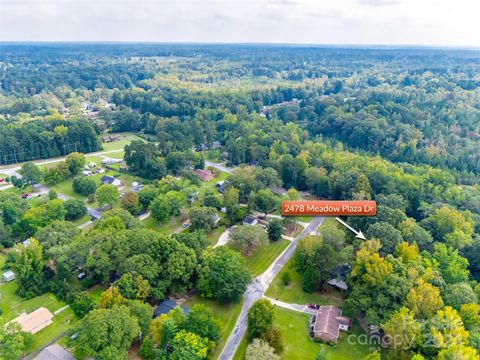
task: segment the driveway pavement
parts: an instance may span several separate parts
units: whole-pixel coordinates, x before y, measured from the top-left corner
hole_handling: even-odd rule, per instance
[[[243,296],[243,304],[242,309],[235,326],[226,343],[219,358],[221,360],[228,360],[232,359],[241,341],[245,334],[247,326],[247,317],[248,311],[256,301],[262,298],[275,277],[290,259],[293,255],[298,244],[299,240],[315,231],[323,221],[324,217],[314,217],[303,230],[289,245],[271,265],[266,271],[251,282]]]

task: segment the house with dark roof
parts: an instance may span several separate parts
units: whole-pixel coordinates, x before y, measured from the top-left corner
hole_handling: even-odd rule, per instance
[[[112,176],[104,175],[101,179],[101,185],[108,184],[118,187],[116,188],[119,188],[123,186],[123,183],[118,179]]]
[[[33,360],[75,360],[75,358],[67,351],[61,346],[58,344],[54,344],[49,346],[48,346],[42,350],[39,354],[34,357]]]
[[[171,300],[170,299],[166,299],[154,309],[154,318],[156,318],[163,314],[167,314],[177,306],[177,304]],[[187,315],[189,314],[189,310],[188,307],[181,306],[182,309],[186,316]]]
[[[347,331],[350,325],[350,319],[342,315],[342,311],[334,305],[326,305],[320,307],[310,321],[310,333],[314,339],[323,341],[327,343],[331,343],[336,344],[340,336],[340,330]]]
[[[243,225],[248,225],[252,226],[257,225],[258,221],[258,219],[251,215],[246,215],[242,222]]]

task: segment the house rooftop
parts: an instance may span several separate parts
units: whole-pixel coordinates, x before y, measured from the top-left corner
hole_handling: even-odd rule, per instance
[[[177,306],[177,304],[171,300],[170,299],[166,299],[154,309],[154,316],[155,318],[163,314],[167,314]],[[187,315],[189,314],[189,309],[186,307],[182,307],[183,312]]]
[[[243,219],[243,223],[249,224],[253,224],[257,219],[253,216],[252,215],[248,215]]]
[[[315,317],[315,322],[314,326],[313,331],[315,338],[318,338],[328,342],[332,341],[336,342],[339,337],[339,332],[341,327],[348,327],[350,323],[350,319],[346,317],[342,316],[342,313],[340,309],[333,305],[326,305],[319,308]]]
[[[75,360],[75,358],[67,351],[61,346],[58,344],[54,344],[47,347],[41,351],[38,355],[33,358],[33,360]]]
[[[28,332],[34,334],[46,327],[52,323],[53,315],[46,307],[41,307],[36,310],[28,314],[27,313],[23,313],[19,316],[11,321],[19,324],[24,332]]]

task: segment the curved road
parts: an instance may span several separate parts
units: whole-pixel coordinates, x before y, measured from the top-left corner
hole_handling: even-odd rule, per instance
[[[243,304],[242,309],[235,326],[226,343],[219,358],[221,360],[228,360],[232,359],[246,331],[247,325],[247,315],[248,311],[255,302],[263,297],[266,291],[275,277],[290,259],[293,255],[297,246],[299,240],[317,230],[324,218],[322,217],[314,217],[308,225],[289,245],[281,254],[270,266],[266,271],[251,282],[243,296]]]

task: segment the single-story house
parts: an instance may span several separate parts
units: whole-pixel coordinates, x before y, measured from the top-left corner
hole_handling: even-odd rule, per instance
[[[55,344],[48,346],[45,348],[32,359],[34,360],[75,360],[75,358],[67,351],[61,346],[58,344]]]
[[[195,174],[203,181],[209,181],[213,179],[214,177],[213,173],[207,170],[197,169],[193,171],[195,172]]]
[[[242,222],[243,225],[249,225],[253,226],[258,224],[258,219],[251,215],[246,215]]]
[[[310,323],[310,334],[317,340],[321,340],[328,343],[337,343],[340,336],[340,330],[347,331],[350,325],[350,319],[346,317],[342,316],[342,311],[334,305],[326,305],[320,307],[317,311],[316,315],[313,316]]]
[[[22,330],[22,331],[34,334],[51,324],[54,316],[46,307],[41,307],[36,310],[28,314],[27,313],[23,313],[16,318],[9,322],[15,322],[19,324]]]
[[[254,167],[257,167],[259,164],[259,162],[255,160],[252,160],[248,162],[247,165]]]
[[[14,272],[10,270],[8,270],[2,274],[2,281],[4,282],[8,282],[12,281],[16,279],[16,276]]]
[[[120,140],[121,138],[121,136],[117,135],[107,135],[102,137],[102,141],[106,143]]]
[[[163,314],[167,314],[177,306],[177,304],[171,300],[170,299],[166,299],[154,309],[154,318],[156,318]],[[189,310],[188,307],[181,306],[182,309],[186,316],[187,315],[189,314]]]
[[[224,180],[217,182],[215,185],[217,189],[220,193],[224,193],[224,192],[227,188],[227,186],[231,183],[227,180]]]
[[[101,184],[109,184],[117,187],[118,188],[123,186],[123,183],[118,179],[112,176],[111,176],[106,175],[101,178]]]
[[[212,149],[218,149],[222,146],[221,145],[220,141],[214,141],[212,144]]]

